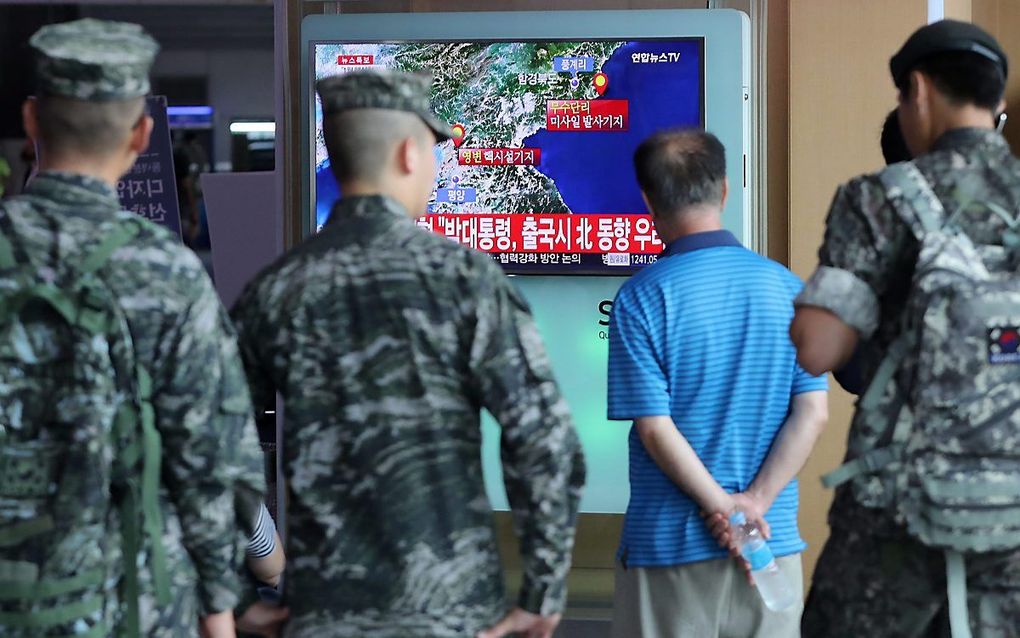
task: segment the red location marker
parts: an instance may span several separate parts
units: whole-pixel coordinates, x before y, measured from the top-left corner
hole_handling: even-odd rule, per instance
[[[463,142],[466,132],[464,125],[458,123],[453,125],[452,128],[453,137],[452,138],[455,148],[459,148]]]
[[[608,87],[609,82],[608,77],[605,73],[599,72],[594,75],[593,80],[593,84],[596,91],[601,97],[603,95]]]

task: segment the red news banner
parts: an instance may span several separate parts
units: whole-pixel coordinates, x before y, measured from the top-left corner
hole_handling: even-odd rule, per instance
[[[547,117],[546,126],[549,131],[627,131],[629,122],[629,101],[624,99],[601,99],[597,100],[551,100],[547,102]]]
[[[339,55],[336,63],[340,66],[371,66],[375,64],[374,59],[374,55]]]
[[[458,151],[458,165],[507,166],[534,166],[541,163],[541,150],[537,148],[463,148]]]
[[[417,218],[418,225],[464,245],[489,253],[608,253],[659,254],[664,247],[656,234],[650,217],[645,214],[537,214],[433,214]]]

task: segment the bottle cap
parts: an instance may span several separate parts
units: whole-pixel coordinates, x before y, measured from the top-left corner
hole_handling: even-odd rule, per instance
[[[736,526],[747,524],[746,515],[741,510],[737,510],[730,516],[729,520],[732,525],[738,525]]]

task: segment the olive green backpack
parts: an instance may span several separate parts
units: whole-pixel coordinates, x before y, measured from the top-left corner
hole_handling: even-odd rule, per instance
[[[117,249],[129,243],[139,230],[139,223],[124,223],[91,250],[80,263],[61,265],[55,270],[35,266],[27,255],[17,253],[10,219],[0,210],[0,635],[6,638],[71,636],[88,638],[139,637],[139,556],[145,553],[157,599],[164,605],[169,598],[158,496],[160,464],[160,437],[155,427],[149,374],[134,364],[130,334],[116,301],[97,273]]]

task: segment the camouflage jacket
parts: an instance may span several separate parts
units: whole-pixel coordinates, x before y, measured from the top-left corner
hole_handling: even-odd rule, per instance
[[[125,315],[137,360],[152,376],[156,426],[162,438],[162,498],[166,547],[174,603],[169,608],[153,609],[151,599],[142,601],[143,624],[149,637],[190,638],[197,635],[197,615],[234,608],[241,588],[238,575],[245,541],[252,530],[265,482],[249,396],[233,330],[209,279],[197,257],[166,230],[142,220],[144,228],[131,243],[116,251],[98,274],[111,289]],[[115,190],[93,178],[47,171],[34,178],[23,195],[0,202],[0,212],[12,224],[14,250],[42,270],[84,258],[111,229],[136,217],[121,209]]]
[[[857,330],[862,341],[861,357],[864,380],[869,382],[895,337],[899,335],[919,247],[916,236],[893,208],[880,181],[881,172],[855,178],[838,189],[828,215],[824,242],[819,253],[819,265],[795,303],[826,308]],[[1020,199],[1020,161],[1013,157],[1004,138],[993,130],[964,128],[947,131],[936,143],[931,151],[913,162],[948,210],[953,210],[952,199],[955,188],[966,179],[969,189],[979,184],[981,194],[1008,210],[1015,210]],[[838,487],[829,522],[832,526],[862,530],[868,529],[880,535],[899,536],[905,533],[899,523],[884,510],[866,508],[858,504],[850,484]],[[969,215],[959,221],[964,231],[978,244],[1001,245],[1006,223],[995,215],[979,218]],[[847,461],[861,454],[865,425],[857,412],[849,432]],[[915,368],[909,359],[899,370],[893,382],[909,393]]]
[[[552,613],[562,610],[584,468],[577,436],[527,307],[498,267],[484,256],[417,227],[400,205],[379,195],[340,200],[323,230],[270,267],[247,288],[233,312],[256,403],[271,406],[276,390],[285,398],[284,471],[288,486],[288,584],[292,617],[287,635],[314,638],[470,636],[504,612],[504,587],[490,511],[482,481],[480,408],[487,408],[500,424],[504,479],[521,544],[525,575],[518,604],[533,612]]]

